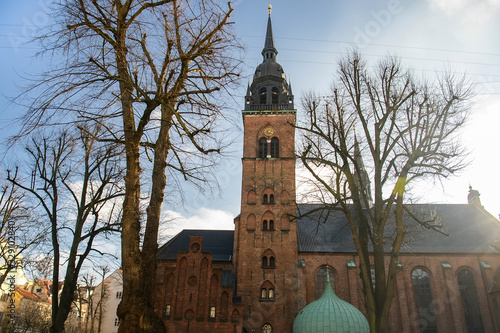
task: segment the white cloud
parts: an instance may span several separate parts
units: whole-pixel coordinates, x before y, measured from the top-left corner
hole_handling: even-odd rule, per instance
[[[163,211],[164,217],[163,222],[160,228],[159,244],[161,244],[184,229],[187,229],[234,230],[234,216],[230,213],[226,211],[206,208],[200,208],[194,215],[186,217],[179,213],[174,211]]]
[[[455,14],[466,7],[470,1],[471,0],[428,0],[432,8],[437,9],[442,11],[446,14],[449,15],[453,15]]]
[[[494,17],[496,17],[495,12],[500,9],[500,0],[427,0],[432,8],[443,12],[449,16],[459,16],[461,20],[467,23],[482,24]]]

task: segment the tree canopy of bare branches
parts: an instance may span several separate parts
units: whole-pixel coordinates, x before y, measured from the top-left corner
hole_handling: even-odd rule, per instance
[[[31,211],[25,192],[9,183],[4,183],[0,190],[0,286],[4,283],[10,272],[23,267],[26,263],[26,255],[42,243],[45,238],[45,230],[38,227],[35,215]]]
[[[20,170],[9,172],[8,179],[13,185],[29,194],[40,205],[46,224],[39,223],[49,231],[51,240],[52,268],[52,319],[51,332],[62,332],[74,297],[80,272],[92,253],[105,254],[94,246],[94,242],[101,237],[107,237],[111,232],[120,232],[119,213],[120,202],[115,201],[124,195],[123,185],[120,181],[123,173],[121,150],[114,144],[100,144],[96,139],[99,130],[90,131],[82,129],[78,137],[72,137],[66,132],[51,138],[34,138],[27,148],[31,163],[30,169],[26,171],[29,177],[22,177]],[[59,282],[61,277],[65,277],[61,293],[59,293]],[[67,271],[62,275],[60,270],[64,263]],[[25,178],[30,179],[27,184]],[[95,135],[86,135],[91,132]]]
[[[422,178],[431,177],[446,177],[463,168],[466,155],[458,140],[458,131],[465,121],[469,111],[472,87],[463,76],[443,75],[435,81],[417,79],[410,71],[404,69],[397,58],[391,57],[383,59],[371,71],[361,56],[355,51],[339,62],[338,80],[334,83],[331,96],[320,97],[310,94],[304,99],[305,119],[299,127],[302,134],[302,146],[298,155],[303,165],[310,173],[317,194],[316,199],[324,203],[323,209],[342,210],[347,217],[359,258],[365,304],[372,332],[388,332],[387,319],[395,291],[395,282],[399,252],[405,236],[405,220],[403,214],[407,197],[408,186]],[[388,242],[387,233],[388,221],[395,221],[390,230],[396,230],[394,237]],[[371,279],[371,266],[375,271],[374,285]],[[392,213],[396,219],[389,219]]]
[[[125,182],[126,192],[123,206],[122,231],[122,263],[124,282],[123,300],[118,310],[121,331],[163,332],[163,324],[154,314],[151,298],[154,284],[158,229],[167,178],[166,174],[178,173],[183,179],[204,182],[206,167],[212,164],[206,157],[219,152],[222,146],[220,126],[216,126],[225,106],[225,93],[232,88],[239,75],[239,43],[231,32],[229,18],[232,12],[231,4],[223,5],[214,0],[123,0],[68,0],[61,2],[57,17],[59,21],[52,31],[41,39],[47,51],[64,60],[62,65],[46,73],[27,93],[39,96],[28,106],[22,135],[42,126],[56,123],[95,122],[108,130],[98,139],[124,144],[127,164]],[[153,163],[149,179],[149,201],[146,211],[145,225],[141,225],[143,213],[140,208],[142,181],[143,162],[148,159]],[[141,227],[145,234],[141,240]]]

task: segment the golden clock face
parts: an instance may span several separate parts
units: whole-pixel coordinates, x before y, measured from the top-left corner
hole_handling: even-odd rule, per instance
[[[269,128],[264,129],[264,133],[265,135],[270,137],[271,136],[274,134],[274,130],[272,128],[268,127]]]

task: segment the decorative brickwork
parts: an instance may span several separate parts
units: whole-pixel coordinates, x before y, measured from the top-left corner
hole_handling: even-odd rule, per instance
[[[216,332],[242,332],[242,318],[243,306],[234,301],[234,281],[232,272],[233,268],[231,261],[214,262],[212,254],[203,252],[203,237],[191,236],[189,242],[189,252],[179,252],[176,261],[168,260],[159,260],[158,267],[157,290],[155,305],[157,312],[163,319],[168,332],[202,332],[207,333]]]

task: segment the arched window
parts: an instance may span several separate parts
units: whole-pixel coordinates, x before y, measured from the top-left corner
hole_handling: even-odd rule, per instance
[[[272,104],[278,104],[279,102],[279,89],[277,87],[273,87],[271,91],[272,93]]]
[[[269,223],[269,230],[275,230],[274,225],[274,220],[270,220]]]
[[[269,202],[270,204],[274,204],[274,194],[270,194],[269,197]]]
[[[216,309],[213,305],[211,308],[210,306],[210,318],[215,318],[216,314]]]
[[[269,281],[265,281],[261,286],[261,290],[260,301],[269,302],[274,302],[275,300],[275,290],[273,284]]]
[[[437,324],[431,289],[430,280],[428,272],[420,268],[418,268],[413,270],[412,275],[412,282],[415,299],[419,314],[419,318],[420,332],[424,333],[437,333]]]
[[[262,159],[267,158],[267,139],[263,137],[259,139],[259,153],[258,157]]]
[[[260,100],[260,104],[267,104],[267,89],[266,87],[262,87],[261,89],[260,87],[259,94]]]
[[[274,158],[278,158],[279,156],[279,139],[275,137],[274,136],[271,140],[271,157]]]
[[[262,230],[268,230],[268,224],[267,220],[264,220],[262,224]]]
[[[272,255],[269,259],[269,267],[273,267],[274,269],[275,265],[275,259]]]
[[[317,298],[321,297],[324,291],[327,281],[327,269],[332,289],[334,288],[334,276],[333,271],[330,267],[324,266],[318,270],[317,275],[317,283],[316,290]]]
[[[262,259],[262,266],[264,267],[268,267],[268,258],[264,256]]]
[[[264,325],[263,325],[262,329],[262,333],[272,333],[272,326],[270,324],[266,324]]]
[[[473,273],[470,269],[465,268],[458,271],[457,276],[460,291],[461,295],[462,301],[468,332],[477,332],[479,333],[484,332],[484,327],[480,307],[478,300],[478,296]]]
[[[263,196],[263,204],[268,204],[269,203],[268,200],[268,196],[269,195],[265,194]]]

